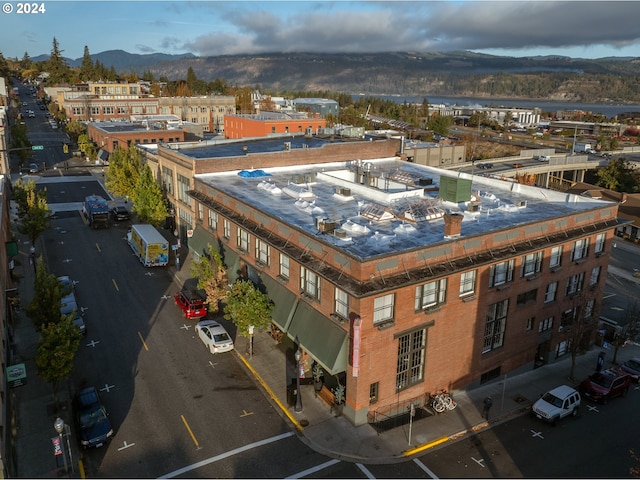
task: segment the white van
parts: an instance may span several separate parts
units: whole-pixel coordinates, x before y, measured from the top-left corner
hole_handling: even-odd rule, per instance
[[[542,162],[549,162],[550,160],[550,156],[546,155],[540,155],[538,158],[539,161]]]
[[[538,419],[542,419],[555,425],[557,421],[569,415],[576,416],[578,413],[581,401],[580,394],[574,389],[566,385],[562,385],[553,389],[546,393],[538,400],[534,403],[531,411]]]

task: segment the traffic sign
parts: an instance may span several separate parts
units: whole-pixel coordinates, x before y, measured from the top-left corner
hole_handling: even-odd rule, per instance
[[[33,150],[42,150],[44,149],[43,145],[34,145],[30,148]]]

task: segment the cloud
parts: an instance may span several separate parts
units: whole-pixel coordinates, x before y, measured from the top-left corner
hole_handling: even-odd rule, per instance
[[[189,39],[170,43],[177,50],[188,50],[203,56],[230,54],[252,54],[270,52],[359,52],[481,50],[488,49],[523,50],[542,47],[553,49],[606,45],[617,49],[639,44],[640,36],[637,20],[640,16],[640,2],[610,2],[498,1],[492,2],[472,1],[468,2],[334,2],[309,3],[299,2],[286,3],[277,9],[270,3],[231,3],[214,10],[207,7],[207,15],[216,14],[217,18],[209,32],[195,35]]]

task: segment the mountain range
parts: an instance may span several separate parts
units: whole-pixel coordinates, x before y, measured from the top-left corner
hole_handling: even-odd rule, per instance
[[[278,53],[254,55],[229,55],[210,57],[197,57],[189,53],[179,55],[157,54],[140,55],[118,50],[113,50],[91,55],[94,62],[99,61],[109,69],[112,65],[118,73],[151,71],[156,78],[165,77],[171,80],[186,79],[188,69],[192,68],[198,79],[208,82],[217,79],[225,79],[228,85],[254,86],[273,91],[336,91],[348,93],[418,95],[542,98],[567,101],[618,102],[640,103],[640,57],[614,57],[595,59],[574,58],[563,56],[510,57],[481,54],[467,51],[449,52],[406,52],[359,54]],[[67,59],[69,66],[79,66],[83,58]]]

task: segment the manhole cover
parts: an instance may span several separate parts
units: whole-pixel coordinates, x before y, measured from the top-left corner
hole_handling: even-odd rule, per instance
[[[299,422],[302,427],[307,427],[309,425],[309,421],[305,419],[301,420],[299,421],[301,422]]]

